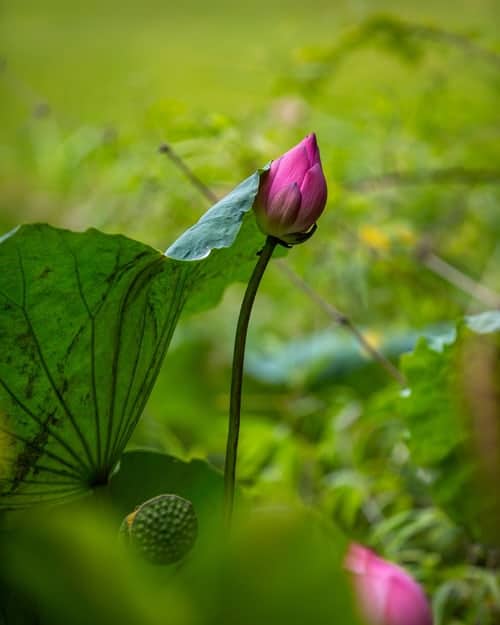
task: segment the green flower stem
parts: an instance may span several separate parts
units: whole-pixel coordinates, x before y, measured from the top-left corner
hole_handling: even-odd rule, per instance
[[[249,321],[256,294],[264,272],[278,242],[276,238],[268,236],[247,286],[241,307],[236,331],[232,367],[232,375],[230,395],[229,425],[226,450],[224,478],[224,497],[226,522],[230,522],[232,514],[234,497],[237,454],[240,424],[242,384],[245,348]]]

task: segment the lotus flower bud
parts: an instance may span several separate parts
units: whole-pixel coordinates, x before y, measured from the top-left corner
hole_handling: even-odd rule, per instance
[[[367,625],[432,625],[432,616],[430,608],[422,589],[412,577],[400,567],[379,557],[373,552],[357,544],[351,543],[345,561],[345,566],[352,576],[355,594],[361,613],[365,620]]]
[[[272,163],[268,172],[263,174],[262,181],[254,206],[258,225],[263,232],[289,244],[299,243],[307,239],[314,230],[315,224],[325,207],[327,195],[327,187],[321,164],[315,133],[309,135],[293,148]]]

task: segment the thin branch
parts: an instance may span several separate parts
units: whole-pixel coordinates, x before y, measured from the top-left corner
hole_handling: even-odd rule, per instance
[[[332,46],[326,50],[320,63],[329,66],[330,72],[323,71],[310,72],[300,78],[301,82],[309,84],[309,98],[316,93],[321,85],[338,66],[354,53],[361,49],[370,47],[382,49],[394,55],[400,55],[403,59],[415,61],[421,54],[424,49],[422,45],[428,42],[447,45],[456,49],[467,56],[467,61],[473,57],[486,63],[496,71],[500,70],[500,53],[493,49],[481,45],[468,36],[429,25],[407,22],[391,15],[375,13],[352,28],[340,35]]]
[[[422,263],[422,264],[448,282],[490,308],[500,308],[500,295],[496,293],[484,285],[476,281],[431,251],[421,249],[417,251],[417,257]]]
[[[363,334],[358,329],[353,323],[350,318],[326,300],[295,272],[288,267],[281,259],[274,262],[279,268],[290,280],[294,284],[306,294],[311,299],[322,308],[327,315],[335,322],[348,330],[353,335],[365,352],[381,365],[391,377],[398,381],[402,386],[406,386],[406,379],[402,374],[383,354],[370,344]]]
[[[330,318],[350,332],[363,349],[384,368],[387,373],[402,385],[406,386],[406,380],[399,370],[382,354],[370,344],[349,318],[328,302],[308,284],[282,260],[277,260],[276,264],[283,273],[314,302],[320,305]],[[164,143],[159,149],[160,153],[167,155],[174,164],[185,174],[187,178],[200,192],[207,199],[211,202],[215,202],[219,199],[207,185],[197,177],[180,156],[176,154],[169,144]]]
[[[430,184],[456,184],[469,185],[492,184],[500,184],[500,170],[476,169],[468,169],[461,167],[442,168],[444,169],[413,171],[398,171],[386,172],[379,175],[365,177],[358,180],[343,183],[344,188],[351,191],[370,193],[395,187],[401,187]]]
[[[429,270],[442,278],[450,284],[469,295],[486,306],[496,308],[500,308],[500,295],[490,289],[483,284],[474,280],[469,276],[433,252],[427,239],[423,236],[421,242],[416,245],[413,249],[414,253],[414,258],[425,266]],[[368,249],[376,258],[380,258],[395,264],[388,254],[373,246],[360,238],[358,234],[351,229],[342,222],[337,219],[336,224],[344,230],[355,243]]]
[[[400,39],[404,38],[408,39],[414,38],[447,45],[452,47],[469,56],[473,56],[491,65],[496,69],[500,69],[500,55],[497,51],[479,44],[467,35],[461,34],[438,27],[423,24],[408,22],[392,16],[383,14],[375,14],[360,23],[353,29],[343,34],[331,50],[329,57],[332,62],[364,46],[377,44],[376,38],[385,37],[382,42],[390,45],[392,49],[397,49]]]
[[[469,37],[465,35],[459,34],[436,27],[408,23],[404,25],[410,34],[429,40],[449,44],[459,49],[466,54],[472,54],[494,65],[500,70],[500,54],[493,50],[479,44]]]
[[[26,104],[30,110],[32,115],[37,118],[47,117],[51,111],[49,104],[35,92],[29,84],[15,73],[11,69],[6,58],[0,57],[0,76],[9,86],[19,100]]]
[[[206,197],[209,201],[213,203],[217,202],[219,198],[217,196],[204,182],[195,175],[191,168],[189,168],[185,162],[171,147],[169,143],[163,143],[159,148],[159,152],[166,155],[185,176],[200,193]]]

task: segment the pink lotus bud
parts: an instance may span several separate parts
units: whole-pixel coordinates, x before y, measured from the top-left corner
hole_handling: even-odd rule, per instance
[[[430,608],[422,589],[412,577],[400,567],[379,557],[373,552],[355,543],[350,544],[344,565],[352,576],[356,598],[358,599],[361,615],[365,618],[367,625],[432,625],[432,616]]]
[[[254,206],[258,225],[263,232],[291,244],[303,241],[323,211],[326,203],[327,193],[326,181],[323,173],[315,133],[309,135],[293,148],[271,163],[270,170],[263,175],[262,181]]]

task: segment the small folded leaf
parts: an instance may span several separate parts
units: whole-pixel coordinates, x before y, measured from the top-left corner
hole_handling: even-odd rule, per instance
[[[228,195],[224,197],[209,209],[198,222],[181,235],[166,251],[164,255],[177,260],[200,260],[206,258],[213,250],[231,247],[239,232],[244,216],[251,208],[259,187],[260,171],[257,171],[241,183]]]

